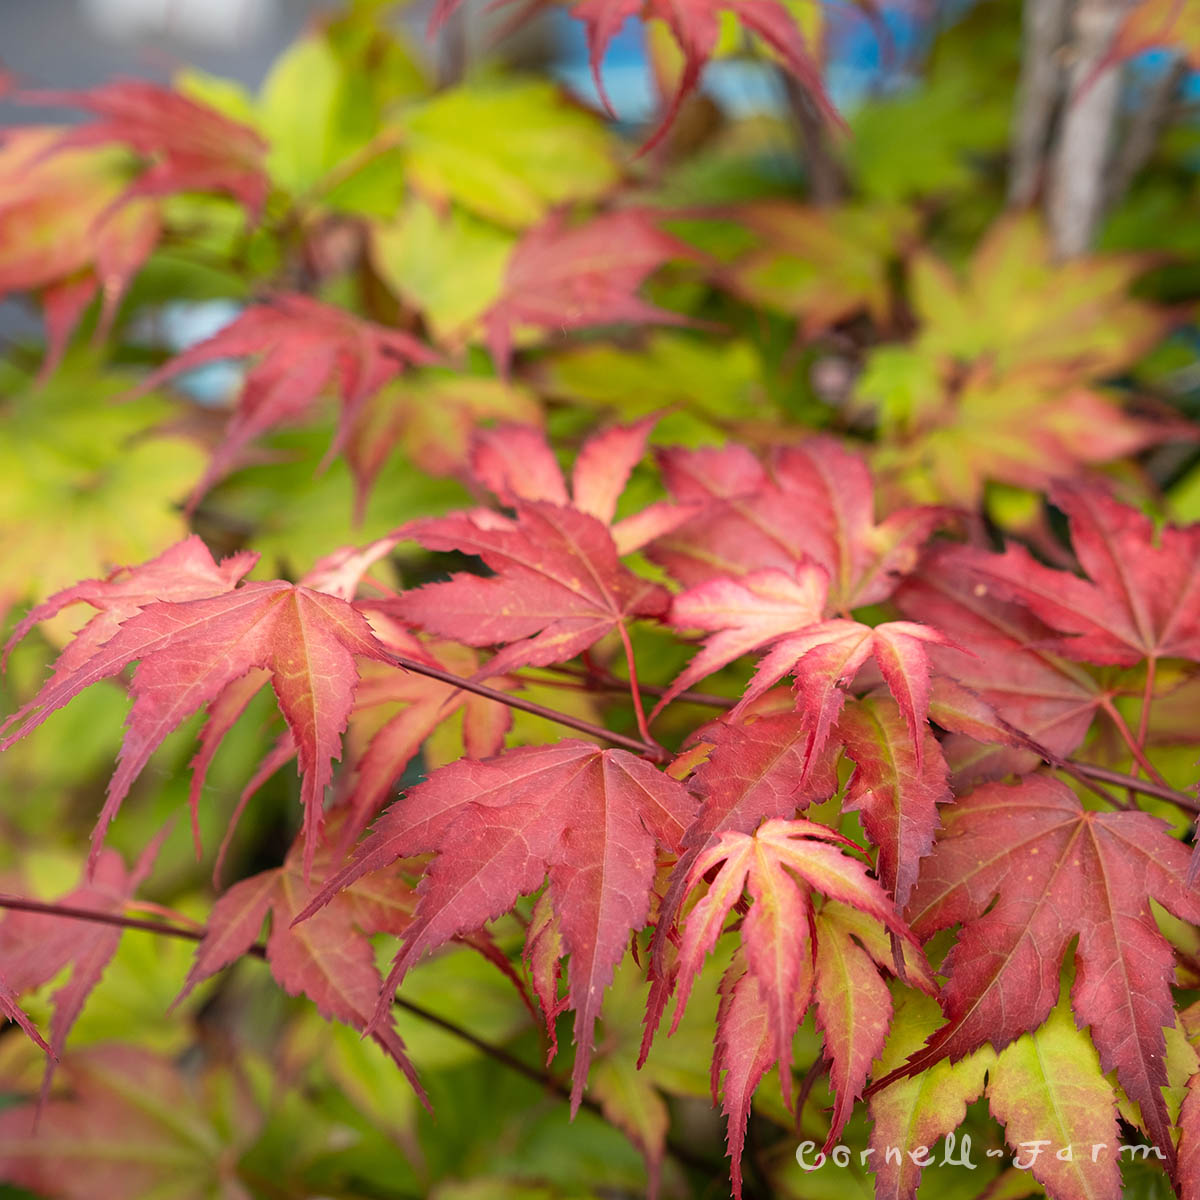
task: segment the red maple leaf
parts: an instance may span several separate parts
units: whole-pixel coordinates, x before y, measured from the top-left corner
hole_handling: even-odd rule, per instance
[[[616,117],[602,79],[601,65],[609,44],[629,18],[663,20],[684,55],[681,76],[662,120],[638,153],[648,152],[668,134],[684,98],[696,88],[703,68],[717,48],[721,12],[731,12],[777,54],[788,71],[796,77],[828,119],[840,126],[842,121],[825,92],[818,65],[810,53],[797,23],[785,5],[773,0],[577,0],[570,12],[586,26],[590,63],[597,91],[610,115]],[[436,31],[459,6],[462,0],[437,0],[430,21],[430,31]]]
[[[931,849],[938,824],[937,805],[952,799],[947,780],[947,766],[938,742],[927,726],[921,732],[924,753],[918,758],[909,726],[895,702],[883,697],[868,697],[848,705],[838,721],[837,736],[854,767],[842,806],[843,811],[861,811],[864,830],[879,850],[877,877],[898,907],[902,910],[917,880],[918,863]]]
[[[639,209],[627,209],[595,217],[581,226],[569,227],[558,213],[524,235],[508,261],[502,295],[482,316],[489,350],[502,373],[506,372],[511,359],[514,331],[523,328],[563,331],[619,322],[689,324],[689,318],[658,308],[634,293],[648,276],[672,259],[697,257],[697,251],[659,229],[652,213]]]
[[[1137,510],[1118,503],[1099,485],[1059,483],[1050,493],[1053,503],[1068,515],[1073,546],[1087,579],[1039,564],[1023,546],[1011,545],[1002,556],[963,550],[958,560],[983,586],[993,588],[1002,598],[1020,602],[1061,635],[1052,648],[1070,657],[1098,664],[1134,665],[1149,658],[1176,657],[1200,661],[1200,523],[1183,528],[1168,525],[1156,536],[1151,520]]]
[[[72,127],[59,135],[55,144],[58,149],[116,144],[133,150],[147,160],[147,166],[124,193],[126,198],[169,195],[185,191],[221,191],[237,199],[255,219],[260,214],[270,186],[264,166],[268,145],[253,129],[232,120],[206,104],[147,80],[115,80],[89,91],[50,91],[25,93],[21,98],[30,103],[81,108],[96,116],[96,121]]]
[[[1140,1111],[1146,1131],[1173,1164],[1175,1152],[1163,1089],[1166,1084],[1164,1027],[1173,1023],[1173,951],[1158,929],[1149,901],[1153,898],[1184,921],[1200,921],[1200,898],[1185,885],[1189,854],[1160,821],[1143,813],[1085,811],[1070,788],[1048,776],[1034,774],[1013,785],[987,784],[943,811],[945,829],[925,863],[906,912],[913,930],[923,938],[960,921],[964,926],[942,969],[948,978],[942,994],[948,1022],[898,1071],[871,1086],[882,1088],[891,1077],[914,1074],[945,1058],[955,1062],[989,1041],[998,1050],[1046,1020],[1059,995],[1061,965],[1069,943],[1078,936],[1071,1003],[1079,1023],[1090,1025],[1103,1070],[1112,1070]]]
[[[931,546],[917,571],[903,580],[893,599],[903,615],[926,623],[945,633],[957,646],[931,646],[928,653],[936,673],[931,715],[942,727],[955,731],[943,746],[958,783],[999,778],[1013,771],[1026,771],[1037,765],[1038,756],[1005,734],[1004,725],[1023,733],[1056,756],[1069,756],[1082,742],[1107,694],[1086,668],[1051,650],[1054,631],[1024,606],[998,597],[996,590],[983,587],[972,569],[978,554],[961,546]],[[982,721],[975,720],[971,696],[983,702],[998,721],[985,714]]]
[[[575,508],[590,515],[608,527],[619,555],[629,554],[682,523],[695,512],[692,507],[660,501],[617,521],[617,503],[635,467],[644,458],[649,434],[659,418],[651,416],[627,426],[612,426],[591,436],[583,444],[575,460],[569,487],[543,431],[527,425],[507,425],[475,434],[470,461],[472,476],[496,495],[503,505],[512,507],[520,501],[542,501]]]
[[[384,812],[348,867],[332,878],[298,919],[304,921],[341,888],[397,860],[428,852],[437,855],[419,887],[419,903],[377,1007],[376,1020],[386,1012],[399,982],[422,955],[508,911],[520,895],[535,891],[549,875],[549,892],[562,948],[568,955],[569,1006],[576,1011],[572,1109],[577,1111],[586,1079],[601,998],[635,930],[642,928],[649,916],[658,844],[675,851],[695,809],[684,787],[634,755],[568,739],[552,746],[519,748],[482,762],[461,760],[440,769]]]
[[[138,389],[144,392],[199,366],[233,357],[257,357],[257,361],[249,368],[227,431],[191,497],[192,505],[231,470],[250,441],[278,425],[291,422],[308,412],[324,394],[336,387],[342,406],[338,433],[329,453],[335,452],[350,434],[360,408],[382,385],[412,364],[430,364],[438,360],[433,351],[406,333],[377,325],[301,294],[285,294],[249,308],[218,333],[180,353],[149,376]]]
[[[824,569],[809,563],[797,563],[791,571],[768,567],[737,578],[714,578],[673,597],[669,621],[678,628],[701,628],[714,634],[663,696],[656,711],[696,681],[753,649],[768,648],[732,715],[736,715],[790,672],[796,677],[797,707],[811,729],[807,764],[822,750],[846,695],[842,690],[873,657],[900,707],[916,749],[916,764],[920,769],[923,752],[923,731],[930,697],[929,666],[925,644],[947,644],[945,636],[933,628],[905,621],[887,622],[874,627],[843,618],[822,619],[829,580]]]
[[[901,577],[916,566],[920,547],[946,514],[928,506],[898,510],[877,525],[871,476],[864,461],[831,438],[819,437],[772,452],[764,466],[748,449],[736,445],[695,450],[672,448],[659,453],[664,481],[677,502],[696,507],[694,518],[653,543],[647,553],[684,586],[694,586],[721,576],[738,576],[772,567],[790,572],[802,561],[822,567],[828,576],[828,603],[832,612],[841,613],[886,599]]]
[[[543,666],[572,658],[615,629],[625,635],[625,621],[635,617],[662,617],[670,601],[665,590],[638,577],[621,564],[618,554],[649,531],[675,518],[660,512],[609,527],[617,499],[648,432],[644,425],[602,433],[583,447],[574,474],[575,505],[569,504],[565,483],[539,432],[512,430],[481,438],[474,459],[476,474],[517,512],[515,520],[483,508],[415,522],[398,530],[431,550],[455,550],[479,556],[495,574],[488,578],[462,573],[378,604],[380,610],[435,634],[473,646],[504,645],[483,670],[497,674],[525,665]],[[527,459],[528,475],[519,477],[510,458],[519,453]],[[529,493],[551,499],[523,499]],[[613,535],[624,539],[620,549]]]
[[[219,594],[180,600],[154,600],[124,618],[103,645],[95,646],[84,626],[85,651],[77,654],[67,645],[68,666],[55,672],[36,697],[7,720],[2,728],[16,727],[0,745],[1,750],[27,734],[86,687],[118,674],[134,661],[140,662],[130,686],[134,701],[119,758],[93,838],[93,863],[106,830],[130,787],[164,737],[204,704],[225,699],[213,721],[218,734],[225,732],[250,696],[240,682],[231,700],[225,689],[257,669],[253,679],[258,687],[269,678],[299,755],[308,844],[312,853],[322,818],[322,804],[352,704],[357,675],[355,657],[391,661],[363,616],[342,599],[299,585],[273,581],[247,583]],[[249,565],[240,555],[233,568],[238,575]],[[199,762],[206,763],[212,749],[202,747]]]
[[[412,922],[415,897],[399,871],[390,864],[377,872],[365,872],[301,924],[296,924],[296,916],[309,904],[318,885],[331,874],[334,821],[316,856],[307,838],[294,843],[282,866],[238,881],[219,898],[211,910],[204,939],[197,946],[195,959],[176,1005],[199,983],[245,954],[256,941],[269,912],[272,921],[265,952],[273,976],[290,995],[305,994],[325,1017],[367,1031],[398,1065],[424,1102],[426,1098],[390,1017],[371,1020],[380,993],[380,980],[369,935],[376,933],[402,934]]]
[[[49,1046],[23,1021],[22,1025],[49,1053],[42,1088],[42,1104],[46,1102],[56,1063],[62,1056],[71,1028],[118,948],[124,929],[118,925],[104,925],[23,910],[9,910],[0,922],[0,959],[4,964],[5,979],[14,996],[36,988],[55,978],[68,965],[73,969],[70,977],[53,995]],[[149,875],[166,831],[154,838],[129,872],[118,853],[106,850],[97,859],[88,879],[57,901],[64,906],[119,916]]]
[[[778,1063],[785,1104],[791,1105],[791,1056],[794,1031],[816,997],[819,1021],[826,1034],[826,1050],[842,1085],[829,1142],[835,1141],[863,1084],[872,1059],[881,1047],[890,1015],[887,992],[871,959],[886,967],[893,955],[885,930],[910,944],[905,957],[912,967],[911,977],[930,993],[935,989],[915,938],[866,866],[843,852],[854,845],[833,830],[803,819],[772,819],[752,834],[727,832],[693,861],[686,877],[689,891],[709,877],[708,888],[685,918],[673,986],[679,989],[672,1032],[677,1025],[705,956],[712,951],[731,911],[748,891],[751,903],[740,927],[746,974],[734,963],[723,987],[713,1074],[726,1071],[725,1107],[735,1196],[741,1196],[739,1160],[750,1095],[770,1065]],[[851,941],[870,925],[839,927],[832,912],[821,931],[813,898],[815,891],[869,917],[880,929],[880,936],[866,935],[862,948]],[[856,999],[877,1010],[870,1025],[838,1015],[839,992],[841,1002]],[[821,932],[834,943],[821,955]],[[857,997],[846,994],[848,988],[862,991]]]
[[[752,833],[764,819],[790,817],[812,803],[824,802],[838,790],[836,756],[827,753],[805,779],[804,770],[810,732],[801,714],[789,710],[741,723],[722,720],[705,725],[693,736],[696,743],[709,745],[708,757],[688,779],[688,787],[701,806],[683,836],[680,856],[663,899],[653,945],[655,974],[663,975],[665,941],[688,890],[691,867],[698,857],[716,845],[724,832]],[[653,1030],[661,1016],[661,1005],[647,1024]]]

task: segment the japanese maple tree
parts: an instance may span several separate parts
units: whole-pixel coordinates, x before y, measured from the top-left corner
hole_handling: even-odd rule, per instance
[[[0,129],[0,293],[33,306],[42,337],[13,341],[0,368],[0,591],[8,704],[0,721],[0,1185],[52,1197],[334,1197],[453,1200],[828,1195],[1200,1199],[1200,723],[1200,405],[1195,402],[1196,243],[1181,234],[1187,154],[1162,133],[1194,41],[1195,5],[1064,3],[1057,32],[985,4],[949,23],[917,89],[834,110],[824,69],[849,28],[888,47],[888,6],[586,0],[565,6],[582,26],[596,109],[545,82],[444,57],[437,72],[377,0],[319,18],[254,92],[192,70],[165,84],[119,79],[86,91],[39,91],[0,71],[0,95],[83,114],[74,124]],[[604,56],[628,18],[641,18],[658,107],[630,137]],[[783,97],[756,115],[718,109],[704,70],[747,51]],[[1149,45],[1169,48],[1162,86],[1121,117],[1113,97],[1128,58]],[[175,341],[163,329],[218,300],[224,324]],[[450,51],[465,41],[459,4],[438,0],[431,21]],[[1079,148],[1098,129],[1115,148],[1110,180]],[[1018,56],[1023,75],[1010,147],[1006,122]]]

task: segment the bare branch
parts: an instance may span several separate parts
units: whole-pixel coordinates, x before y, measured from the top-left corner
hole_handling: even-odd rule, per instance
[[[1090,248],[1103,211],[1106,188],[1106,175],[1121,87],[1122,67],[1107,60],[1127,7],[1127,0],[1077,0],[1072,22],[1071,61],[1066,104],[1052,154],[1047,210],[1052,242],[1059,258],[1075,257]]]
[[[1066,32],[1069,0],[1025,0],[1023,8],[1023,48],[1016,115],[1010,152],[1009,205],[1023,208],[1034,202],[1041,187],[1044,158],[1050,139],[1051,126],[1063,89],[1060,53]]]

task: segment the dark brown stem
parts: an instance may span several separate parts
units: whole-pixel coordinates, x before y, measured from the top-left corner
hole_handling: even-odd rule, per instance
[[[198,942],[207,934],[205,929],[193,929],[164,922],[128,917],[122,914],[96,911],[62,904],[0,894],[0,909],[28,912],[137,930]],[[512,1071],[568,1100],[571,1096],[571,1086],[549,1073],[529,1065],[502,1048],[482,1039],[424,1006],[397,996],[394,1001],[397,1007],[459,1039]],[[714,1165],[669,1137],[666,1142],[668,1152],[681,1163],[696,1170],[710,1173]],[[266,960],[266,945],[257,942],[248,949],[248,955]],[[601,1105],[594,1100],[584,1096],[581,1106],[603,1117]]]
[[[786,70],[780,74],[808,176],[809,196],[813,204],[819,207],[833,206],[844,198],[847,188],[844,174],[832,148],[828,134],[828,122],[823,118],[805,88]]]
[[[543,705],[509,694],[473,680],[399,654],[390,654],[391,661],[405,669],[526,712],[641,754],[660,765],[670,760],[671,755],[665,748],[614,732],[592,722],[562,713]]]

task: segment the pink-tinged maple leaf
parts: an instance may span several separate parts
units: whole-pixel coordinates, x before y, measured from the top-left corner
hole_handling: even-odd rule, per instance
[[[947,1024],[893,1076],[916,1073],[943,1059],[955,1061],[988,1042],[999,1050],[1046,1019],[1058,998],[1061,966],[1068,944],[1078,936],[1071,1001],[1078,1022],[1089,1025],[1104,1071],[1114,1070],[1127,1095],[1138,1104],[1146,1131],[1173,1164],[1175,1152],[1162,1088],[1167,1084],[1164,1027],[1173,1022],[1173,951],[1158,929],[1149,901],[1153,898],[1184,921],[1200,921],[1200,898],[1185,885],[1188,853],[1159,820],[1142,813],[1085,811],[1072,791],[1053,778],[1035,774],[1014,785],[988,784],[943,811],[944,831],[925,863],[907,910],[912,929],[923,938],[960,921],[964,927],[944,963]]]
[[[903,575],[915,568],[922,543],[945,518],[943,511],[929,507],[898,510],[877,525],[871,476],[864,461],[831,438],[819,437],[772,452],[764,465],[745,447],[664,450],[659,454],[664,481],[677,502],[697,506],[696,517],[653,543],[647,553],[686,588],[723,576],[736,576],[771,568],[792,572],[800,561],[819,565],[828,574],[830,611],[842,612],[886,599]]]
[[[668,622],[678,628],[704,630],[713,634],[665,693],[656,708],[656,713],[684,690],[743,655],[822,620],[828,589],[828,576],[823,568],[802,562],[789,571],[768,567],[737,578],[717,578],[689,589],[673,598]]]
[[[50,1048],[28,1016],[20,1007],[16,995],[0,975],[0,1016],[18,1025],[32,1041],[47,1053],[51,1053]]]
[[[238,1161],[261,1130],[264,1116],[244,1075],[225,1067],[214,1067],[191,1087],[193,1071],[183,1071],[171,1057],[137,1046],[112,1042],[75,1052],[63,1063],[63,1074],[70,1089],[41,1106],[33,1102],[10,1105],[0,1112],[0,1180],[58,1200],[95,1200],[172,1195],[179,1197],[219,1196],[224,1200],[250,1200],[237,1171]]]
[[[797,707],[810,727],[809,762],[822,750],[845,697],[843,690],[868,660],[874,658],[901,710],[914,743],[918,769],[923,758],[923,730],[931,692],[926,644],[948,644],[945,636],[933,628],[905,621],[887,622],[873,628],[849,619],[821,620],[828,583],[824,568],[802,563],[789,572],[775,568],[761,569],[737,578],[716,578],[684,592],[673,599],[669,623],[677,627],[704,629],[712,634],[699,654],[665,694],[658,709],[697,680],[753,650],[768,649],[732,715],[736,715],[790,672],[796,679]]]
[[[12,650],[37,624],[50,620],[72,604],[85,603],[98,610],[56,660],[54,679],[73,671],[101,647],[117,631],[123,621],[157,600],[181,601],[217,595],[231,590],[256,563],[258,555],[251,552],[239,552],[218,563],[199,536],[191,535],[152,559],[133,567],[120,567],[102,580],[86,580],[62,590],[32,609],[14,629],[4,649],[4,661]]]
[[[22,910],[9,910],[0,922],[0,960],[4,965],[4,977],[15,995],[46,984],[70,964],[72,975],[53,995],[48,1058],[42,1086],[42,1103],[46,1101],[57,1061],[61,1058],[71,1029],[118,948],[124,930],[119,926],[102,925]],[[66,906],[119,916],[150,872],[166,831],[153,839],[131,871],[127,871],[121,856],[109,850],[99,856],[90,877],[58,901]],[[43,1047],[46,1043],[22,1021],[22,1025]]]
[[[64,352],[79,318],[99,292],[102,307],[96,337],[106,337],[128,283],[152,251],[162,231],[158,207],[153,201],[139,200],[113,207],[124,186],[124,175],[110,154],[91,151],[48,153],[60,132],[51,128],[8,129],[0,146],[0,294],[40,290],[49,349],[41,371],[43,378],[51,373]]]
[[[662,617],[670,600],[665,590],[636,576],[621,564],[611,533],[596,517],[575,508],[542,501],[515,501],[516,521],[484,509],[415,522],[400,530],[431,550],[455,550],[479,556],[494,573],[490,578],[461,573],[444,582],[430,584],[378,605],[382,611],[437,635],[475,646],[505,645],[484,669],[496,675],[523,665],[542,666],[571,659],[610,632],[623,629],[628,619]]]
[[[708,756],[688,780],[688,789],[700,803],[699,811],[683,835],[680,855],[662,900],[651,946],[651,991],[640,1058],[644,1063],[672,988],[675,965],[667,958],[674,927],[691,884],[691,869],[696,860],[716,846],[725,832],[752,833],[764,819],[790,817],[807,806],[830,798],[838,789],[836,754],[826,752],[806,777],[804,771],[809,742],[809,729],[801,714],[791,711],[761,717],[745,724],[726,721],[712,722],[694,735],[709,747]]]
[[[349,866],[332,879],[298,918],[303,922],[342,887],[399,859],[432,851],[436,856],[420,885],[417,908],[381,997],[376,1018],[385,1013],[403,976],[424,954],[508,911],[519,896],[535,891],[547,879],[562,948],[568,955],[568,1000],[576,1015],[572,1109],[577,1111],[586,1080],[601,997],[634,932],[649,917],[658,844],[675,851],[695,812],[684,786],[633,755],[568,739],[552,746],[519,748],[482,762],[461,760],[438,770],[383,814]]]
[[[92,857],[94,861],[106,829],[131,786],[159,744],[180,723],[249,672],[261,669],[260,683],[269,677],[298,753],[308,842],[313,847],[321,822],[324,790],[332,775],[332,760],[338,758],[357,679],[356,657],[390,661],[364,617],[339,598],[298,585],[275,581],[247,583],[218,595],[178,601],[153,601],[125,618],[103,644],[70,660],[69,669],[55,672],[36,697],[6,721],[3,729],[15,728],[0,745],[0,751],[30,732],[87,686],[116,675],[137,660],[130,690],[134,701],[120,755],[94,835]],[[227,729],[233,720],[227,711],[216,720],[219,729]]]
[[[770,1015],[758,978],[748,971],[726,972],[720,984],[717,1029],[711,1072],[711,1087],[714,1106],[719,1100],[727,1125],[727,1144],[733,1196],[739,1200],[742,1193],[742,1160],[746,1129],[755,1090],[777,1059]],[[805,959],[809,981],[811,988],[811,967]],[[795,1018],[797,1025],[804,1013],[796,1012]]]
[[[868,837],[880,848],[876,874],[898,908],[902,910],[916,881],[919,860],[930,852],[938,824],[937,805],[951,799],[946,762],[936,739],[928,728],[922,729],[923,753],[919,761],[910,731],[897,704],[887,699],[867,697],[849,705],[838,720],[837,735],[854,767],[843,805],[844,811],[859,811]]]
[[[663,501],[621,520],[615,520],[618,501],[632,472],[645,454],[648,437],[658,417],[651,416],[627,426],[612,426],[587,438],[576,457],[569,488],[543,431],[530,426],[509,425],[477,433],[471,451],[471,470],[474,477],[509,507],[519,501],[543,501],[562,506],[571,506],[596,518],[609,528],[619,555],[629,554],[684,522],[695,510]]]
[[[31,103],[82,108],[97,119],[64,131],[55,142],[59,149],[116,144],[131,149],[148,161],[144,170],[126,190],[125,197],[162,196],[188,191],[219,191],[234,197],[255,219],[260,215],[269,189],[265,166],[267,143],[254,131],[201,102],[147,80],[116,80],[89,91],[27,92],[23,98]]]
[[[1116,501],[1099,485],[1061,483],[1050,492],[1053,503],[1068,515],[1072,544],[1087,579],[1039,564],[1022,546],[1011,545],[1002,556],[963,550],[959,560],[982,586],[994,589],[1001,598],[1020,602],[1061,635],[1052,647],[1071,657],[1098,664],[1133,665],[1150,658],[1177,657],[1200,661],[1200,523],[1186,527],[1166,526],[1157,536],[1147,516]]]
[[[524,235],[509,259],[501,296],[482,316],[488,346],[501,372],[506,372],[511,359],[514,331],[527,328],[558,332],[620,322],[686,324],[690,319],[660,308],[635,295],[646,278],[672,259],[696,258],[698,252],[660,229],[647,210],[628,209],[592,218],[585,224],[569,228],[557,213]]]
[[[238,881],[217,900],[209,916],[206,935],[197,947],[195,961],[176,1003],[181,1002],[196,985],[245,954],[256,941],[268,914],[272,917],[265,953],[273,976],[290,995],[306,995],[326,1018],[367,1031],[400,1067],[424,1102],[425,1096],[389,1014],[372,1020],[381,987],[369,935],[381,932],[402,934],[412,922],[415,898],[407,882],[390,864],[377,872],[365,872],[301,924],[295,922],[298,913],[308,905],[318,885],[328,877],[332,866],[331,840],[324,842],[311,864],[313,885],[306,884],[312,847],[307,840],[295,843],[281,867]]]
[[[798,80],[827,119],[837,126],[844,124],[825,91],[819,67],[810,52],[793,14],[778,0],[592,0],[581,0],[573,6],[572,13],[586,25],[590,62],[597,89],[611,114],[613,110],[603,86],[601,64],[610,42],[630,17],[663,20],[684,55],[680,78],[661,122],[639,152],[644,153],[659,143],[669,131],[684,99],[698,86],[702,70],[716,50],[722,12],[732,12],[745,28],[756,35],[777,54],[788,71]]]
[[[142,392],[200,366],[232,357],[254,357],[258,360],[249,368],[224,438],[192,495],[192,504],[233,469],[249,442],[278,425],[293,422],[311,410],[322,396],[336,389],[342,406],[338,432],[330,453],[341,447],[364,403],[384,384],[411,364],[431,364],[437,360],[433,351],[408,334],[370,322],[301,294],[284,294],[246,309],[230,325],[171,359],[141,383]]]
[[[732,998],[749,984],[736,982],[724,994],[727,1020],[719,1026],[714,1071],[732,1072],[736,1096],[726,1100],[731,1155],[739,1149],[749,1094],[769,1066],[778,1062],[784,1101],[790,1107],[792,1038],[817,989],[820,1020],[827,1036],[826,1049],[843,1088],[836,1119],[843,1123],[865,1079],[866,1069],[882,1043],[882,1033],[874,1028],[859,1030],[835,994],[851,977],[861,985],[864,970],[870,973],[867,999],[877,1005],[886,992],[868,955],[878,953],[880,966],[892,961],[891,947],[885,931],[908,943],[913,977],[932,993],[934,985],[915,938],[866,866],[843,852],[854,845],[831,829],[803,819],[772,819],[751,835],[729,831],[692,863],[687,877],[690,891],[709,878],[707,890],[690,910],[683,927],[675,981],[678,992],[672,1032],[677,1025],[705,956],[712,951],[731,911],[749,894],[750,906],[739,927],[748,976],[758,987],[738,1003]],[[835,915],[825,921],[826,935],[841,943],[822,952],[815,940],[821,936],[812,896],[815,891],[863,913],[882,929],[863,949],[852,945],[851,930],[837,928]],[[740,1172],[734,1159],[734,1192],[740,1197]]]

